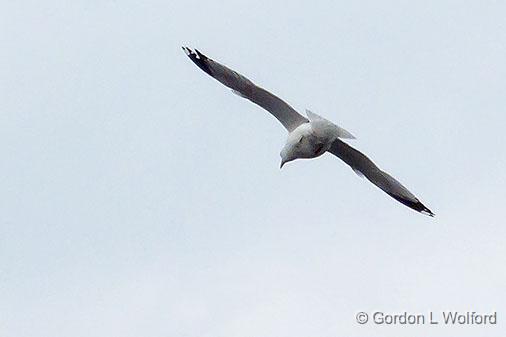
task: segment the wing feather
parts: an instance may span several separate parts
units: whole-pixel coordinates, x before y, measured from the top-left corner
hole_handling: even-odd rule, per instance
[[[209,58],[197,50],[193,50],[186,47],[182,47],[185,52],[192,61],[201,69],[212,77],[231,89],[236,93],[241,96],[248,99],[271,113],[274,117],[278,119],[285,128],[290,132],[300,125],[309,121],[301,115],[287,103],[266,90],[256,85],[244,76]]]
[[[419,212],[432,216],[435,214],[425,206],[405,187],[398,181],[375,165],[367,156],[337,138],[332,144],[328,151],[338,157],[351,167],[355,171],[361,172],[368,180],[381,189],[393,198],[407,206]]]

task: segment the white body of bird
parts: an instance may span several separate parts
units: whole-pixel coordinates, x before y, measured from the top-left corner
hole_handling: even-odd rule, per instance
[[[289,133],[285,145],[280,153],[281,159],[280,169],[286,163],[299,158],[313,158],[317,157],[325,152],[325,147],[329,146],[328,141],[329,137],[318,137],[310,122],[299,125],[296,129]],[[317,132],[321,134],[321,131]]]
[[[338,138],[344,138],[353,139],[355,138],[351,133],[320,116],[306,109],[309,121],[300,125],[288,134],[287,141],[280,154],[281,158],[281,168],[286,163],[293,160],[301,158],[315,158],[320,156],[328,150],[329,150],[333,142]]]

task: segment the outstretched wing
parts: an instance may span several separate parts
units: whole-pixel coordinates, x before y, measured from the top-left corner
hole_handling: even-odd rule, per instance
[[[328,151],[338,157],[351,167],[354,171],[358,171],[370,181],[385,192],[398,201],[411,208],[417,211],[430,216],[434,216],[434,213],[425,206],[405,187],[398,181],[385,172],[381,170],[366,156],[357,150],[337,138],[332,144]]]
[[[230,88],[236,93],[260,106],[268,111],[281,122],[282,125],[290,132],[301,124],[308,122],[308,120],[297,112],[288,104],[276,96],[264,89],[259,87],[242,75],[207,57],[197,50],[193,50],[187,47],[182,47],[185,52],[188,56],[199,68],[226,86]]]

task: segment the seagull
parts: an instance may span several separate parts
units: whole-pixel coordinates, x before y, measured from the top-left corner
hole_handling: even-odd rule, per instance
[[[251,101],[271,113],[288,131],[286,143],[280,153],[281,159],[280,169],[290,161],[303,158],[316,158],[328,152],[338,157],[353,169],[359,176],[367,178],[371,182],[393,198],[410,208],[425,215],[434,216],[434,213],[421,203],[419,199],[398,181],[375,165],[368,157],[340,139],[356,139],[351,133],[313,112],[306,110],[307,118],[300,114],[286,102],[268,91],[256,85],[244,76],[209,58],[196,49],[194,50],[187,47],[182,47],[187,56],[203,71],[224,85],[230,88],[236,94]]]

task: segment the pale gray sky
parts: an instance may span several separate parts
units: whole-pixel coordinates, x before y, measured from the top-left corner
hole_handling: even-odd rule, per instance
[[[0,333],[2,337],[108,336],[271,337],[404,336],[500,336],[506,315],[505,174],[506,3],[498,1],[268,1],[191,2],[187,1],[5,1],[0,2],[0,126]],[[357,176],[346,165],[330,154],[316,160],[292,162],[279,171],[279,152],[287,135],[281,125],[264,110],[238,97],[195,67],[179,48],[183,45],[195,47],[282,97],[301,112],[307,107],[351,131],[358,139],[351,143],[411,189],[437,215],[434,219],[413,212]],[[498,311],[498,325],[489,327],[374,326],[356,324],[355,313],[377,311],[393,312],[420,312],[448,310]]]

